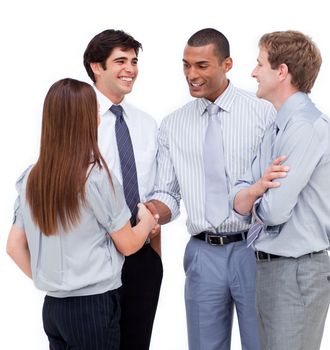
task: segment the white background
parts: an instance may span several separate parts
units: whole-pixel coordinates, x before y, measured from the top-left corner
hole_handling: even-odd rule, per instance
[[[182,52],[187,39],[196,31],[205,27],[213,27],[223,32],[230,41],[234,67],[228,76],[236,86],[252,91],[256,91],[256,83],[249,75],[256,62],[258,38],[265,32],[292,29],[303,31],[315,40],[323,54],[323,66],[311,96],[321,110],[330,116],[329,72],[330,68],[329,15],[325,1],[318,0],[282,1],[252,0],[248,1],[180,0],[175,1],[121,0],[83,0],[31,1],[18,0],[3,2],[0,6],[1,119],[0,138],[1,145],[0,200],[0,269],[1,273],[0,302],[0,350],[20,349],[39,350],[49,348],[42,328],[41,311],[44,293],[37,291],[30,280],[21,273],[5,254],[5,245],[8,231],[11,225],[12,209],[16,194],[14,187],[15,180],[26,167],[36,160],[39,144],[42,103],[48,89],[53,82],[64,77],[70,77],[90,82],[82,64],[83,52],[90,39],[104,29],[113,28],[126,30],[144,45],[139,58],[140,75],[129,100],[155,117],[159,123],[165,115],[191,99],[182,72]],[[187,350],[183,289],[184,279],[182,260],[185,245],[189,237],[185,228],[185,213],[179,219],[163,228],[163,254],[164,276],[159,305],[154,326],[151,350]],[[322,344],[322,350],[329,349],[330,342],[329,325],[329,315]],[[235,321],[232,350],[240,350],[237,326]]]

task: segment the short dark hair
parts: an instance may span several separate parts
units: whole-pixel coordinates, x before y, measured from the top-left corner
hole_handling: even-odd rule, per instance
[[[230,46],[228,41],[226,37],[222,33],[215,29],[211,28],[206,28],[198,31],[190,37],[187,43],[190,46],[196,47],[203,46],[211,44],[214,44],[216,52],[221,60],[225,59],[230,57]]]
[[[136,40],[130,35],[121,30],[108,29],[103,31],[95,36],[89,43],[84,53],[83,62],[87,73],[94,83],[96,82],[94,74],[90,66],[91,63],[101,63],[102,68],[106,70],[106,60],[111,54],[114,48],[120,47],[124,50],[133,49],[138,56],[139,49],[142,49],[142,44]]]

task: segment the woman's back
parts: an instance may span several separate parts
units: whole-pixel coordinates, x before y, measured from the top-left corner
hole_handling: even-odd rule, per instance
[[[26,200],[26,184],[31,168],[27,169],[19,179],[17,185],[19,196],[16,203],[16,219],[15,224],[24,228],[27,236],[31,257],[32,277],[37,288],[47,291],[50,296],[58,297],[77,296],[102,293],[120,287],[121,283],[121,270],[124,258],[116,249],[113,242],[107,233],[115,232],[125,225],[131,215],[124,198],[117,179],[112,175],[113,189],[110,183],[109,178],[105,170],[94,165],[87,179],[85,187],[86,205],[80,204],[80,220],[76,225],[66,232],[61,228],[54,234],[48,236],[44,235],[33,221],[30,208]]]

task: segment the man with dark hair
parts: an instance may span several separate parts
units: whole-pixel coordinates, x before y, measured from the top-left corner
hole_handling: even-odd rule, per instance
[[[317,77],[322,61],[318,48],[310,38],[297,31],[280,31],[263,35],[259,42],[258,63],[251,75],[259,82],[257,96],[270,101],[278,111],[273,126],[267,130],[259,151],[248,172],[235,186],[231,195],[234,208],[238,213],[247,217],[252,211],[255,222],[249,233],[247,241],[254,247],[257,261],[257,305],[263,349],[272,350],[318,350],[320,346],[330,300],[330,260],[328,254],[330,234],[330,189],[329,185],[330,163],[330,123],[328,117],[318,110],[307,95],[311,90]],[[283,164],[279,167],[270,171],[267,167],[275,157],[282,158]],[[271,171],[279,173],[276,182],[269,183],[267,177]]]
[[[191,95],[196,98],[164,119],[161,125],[159,135],[158,172],[154,194],[150,202],[160,213],[160,223],[165,223],[179,215],[179,200],[183,199],[188,216],[187,227],[191,237],[185,251],[184,266],[186,274],[185,295],[189,345],[189,350],[230,350],[231,334],[234,304],[237,312],[243,350],[259,350],[260,346],[255,305],[255,258],[252,250],[246,248],[246,235],[250,223],[241,223],[235,216],[229,205],[228,193],[235,181],[243,175],[257,150],[266,129],[273,120],[274,110],[270,103],[260,100],[252,94],[236,88],[226,75],[232,67],[228,39],[216,29],[208,28],[197,32],[188,41],[183,53],[183,69]]]
[[[109,29],[97,34],[89,43],[84,54],[84,65],[88,74],[95,84],[95,88],[100,106],[99,147],[109,167],[123,185],[127,205],[131,210],[132,215],[131,222],[135,223],[138,202],[143,202],[153,189],[156,171],[157,137],[157,124],[149,115],[127,103],[124,98],[126,94],[130,93],[138,74],[138,53],[143,46],[130,35],[120,30]],[[122,275],[122,281],[123,285],[120,290],[121,310],[121,350],[145,350],[149,349],[153,323],[157,306],[163,271],[160,255],[160,235],[154,232],[141,250],[125,259]]]

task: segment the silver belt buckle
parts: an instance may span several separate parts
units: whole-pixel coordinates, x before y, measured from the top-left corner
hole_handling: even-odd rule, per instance
[[[207,235],[207,243],[208,243],[213,246],[222,245],[224,245],[223,238],[222,236],[218,235]],[[212,239],[216,239],[217,241],[216,243],[212,242]]]

